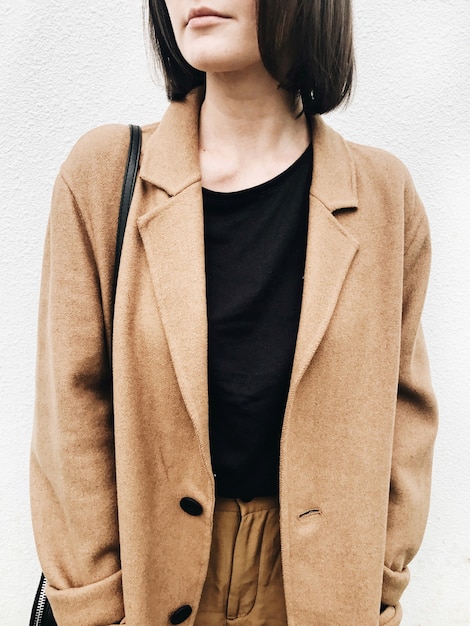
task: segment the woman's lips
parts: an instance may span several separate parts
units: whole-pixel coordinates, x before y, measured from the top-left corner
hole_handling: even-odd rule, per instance
[[[207,7],[201,7],[199,8],[195,8],[191,10],[188,16],[187,24],[191,24],[192,26],[203,25],[208,25],[227,18],[228,16],[219,13],[215,10],[211,9]]]

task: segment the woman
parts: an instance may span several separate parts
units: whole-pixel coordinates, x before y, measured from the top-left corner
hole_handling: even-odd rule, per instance
[[[143,128],[143,153],[122,254],[113,325],[113,366],[111,375],[107,346],[111,344],[111,285],[116,217],[128,138],[128,129],[114,126],[95,130],[80,140],[63,166],[56,185],[46,247],[40,317],[37,407],[32,456],[33,518],[41,563],[49,582],[48,593],[58,624],[100,626],[123,621],[134,626],[174,624],[258,626],[393,626],[401,622],[400,597],[408,582],[408,564],[420,545],[427,514],[436,413],[420,322],[429,268],[429,234],[425,213],[404,165],[387,153],[346,142],[318,117],[349,97],[353,72],[350,1],[344,0],[207,0],[149,0],[152,30],[172,103],[160,124]]]

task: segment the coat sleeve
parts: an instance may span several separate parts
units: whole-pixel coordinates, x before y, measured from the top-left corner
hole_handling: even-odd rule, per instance
[[[382,600],[383,605],[396,605],[409,581],[408,565],[420,546],[424,532],[429,506],[433,447],[437,425],[437,407],[431,384],[426,348],[420,321],[428,280],[431,254],[428,222],[421,202],[409,180],[404,203],[410,208],[409,215],[405,220],[405,235],[401,345],[399,377],[393,448]]]
[[[89,233],[74,196],[64,178],[59,174],[55,187],[45,246],[39,314],[36,403],[31,458],[31,501],[34,531],[40,562],[49,584],[47,593],[59,626],[83,624],[101,626],[119,622],[124,615],[119,554],[110,367],[108,358],[101,285]]]

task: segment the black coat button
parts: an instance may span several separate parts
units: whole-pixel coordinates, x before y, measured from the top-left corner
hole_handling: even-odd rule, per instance
[[[188,497],[183,497],[180,502],[180,505],[183,511],[184,511],[190,515],[195,516],[200,516],[203,512],[203,507],[199,502],[192,498]]]
[[[170,623],[174,625],[182,624],[185,620],[189,618],[192,613],[192,607],[188,605],[184,605],[177,609],[170,617]]]

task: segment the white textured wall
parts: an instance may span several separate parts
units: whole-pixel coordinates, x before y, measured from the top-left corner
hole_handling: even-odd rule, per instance
[[[428,210],[434,241],[434,263],[424,320],[436,389],[440,399],[441,429],[436,452],[434,490],[429,524],[422,550],[412,566],[413,581],[404,598],[405,618],[402,626],[470,626],[470,377],[470,257],[467,250],[470,239],[470,45],[470,0],[355,0],[358,83],[354,102],[347,111],[330,116],[330,122],[351,139],[387,148],[402,158],[409,167]],[[25,625],[39,572],[32,539],[28,501],[28,458],[33,398],[36,315],[42,246],[52,184],[60,163],[78,137],[89,128],[106,122],[143,123],[159,118],[166,105],[163,92],[150,81],[144,49],[140,0],[82,0],[76,3],[59,0],[1,0],[0,25],[0,254],[0,360],[0,478],[0,621],[7,626]]]

